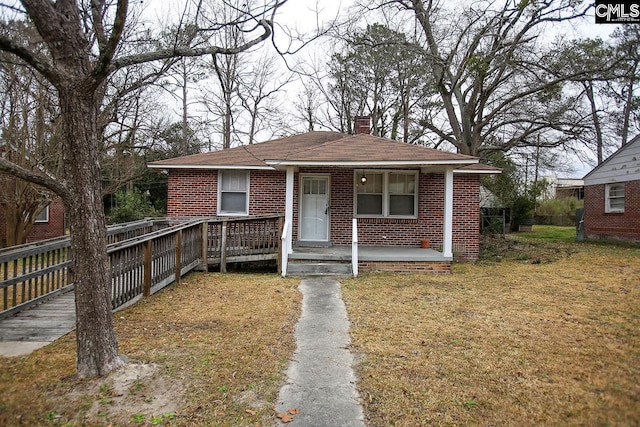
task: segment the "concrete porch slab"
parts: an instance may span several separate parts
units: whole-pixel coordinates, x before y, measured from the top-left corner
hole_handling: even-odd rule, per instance
[[[452,257],[445,257],[442,253],[432,249],[427,249],[416,247],[365,246],[359,246],[358,251],[358,255],[359,261],[368,261],[391,262],[403,261],[412,262],[433,262],[452,261]],[[336,261],[351,262],[351,246],[339,245],[340,246],[320,247],[294,247],[293,252],[289,257],[290,260],[307,260]]]

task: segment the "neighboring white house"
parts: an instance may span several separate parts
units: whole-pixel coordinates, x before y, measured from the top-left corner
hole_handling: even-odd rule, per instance
[[[543,178],[549,185],[542,195],[543,200],[571,197],[575,197],[579,200],[584,199],[584,180],[580,178],[560,178],[555,175],[550,175]]]

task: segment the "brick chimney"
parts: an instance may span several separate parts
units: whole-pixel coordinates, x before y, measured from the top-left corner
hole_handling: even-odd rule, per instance
[[[371,116],[354,116],[354,125],[353,134],[370,134],[371,130]]]

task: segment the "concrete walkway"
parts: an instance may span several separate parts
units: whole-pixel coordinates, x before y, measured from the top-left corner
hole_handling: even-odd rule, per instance
[[[353,357],[348,348],[350,343],[349,326],[345,305],[341,297],[340,285],[337,281],[323,278],[304,279],[298,287],[303,296],[301,316],[296,326],[295,335],[297,343],[297,349],[287,371],[287,382],[281,389],[276,409],[277,413],[286,413],[291,409],[300,410],[286,426],[320,426],[324,427],[339,426],[365,426],[363,411],[356,388],[356,378],[353,369]]]

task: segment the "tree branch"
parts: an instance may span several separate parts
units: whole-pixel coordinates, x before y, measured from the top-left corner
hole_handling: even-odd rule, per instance
[[[118,0],[114,23],[109,40],[105,43],[100,43],[100,55],[92,73],[97,82],[102,81],[109,72],[109,67],[124,30],[127,15],[128,5],[128,0]],[[95,22],[96,18],[100,19],[97,7],[96,2],[92,0],[92,9],[94,12],[94,26],[98,26],[95,33],[99,33],[98,29],[102,27],[101,21]]]
[[[38,185],[40,185],[52,191],[58,195],[67,203],[71,202],[72,196],[68,188],[59,181],[43,173],[36,172],[17,165],[5,159],[0,157],[0,171]]]
[[[154,61],[167,59],[179,56],[184,57],[195,57],[207,55],[218,55],[216,54],[231,55],[236,54],[247,50],[269,38],[272,33],[272,25],[271,21],[261,20],[257,23],[265,31],[260,36],[242,45],[231,48],[227,48],[216,46],[210,46],[199,48],[194,48],[186,46],[177,46],[152,52],[122,57],[113,60],[109,68],[109,72],[132,65]]]
[[[60,80],[60,75],[53,66],[44,58],[27,48],[4,36],[0,36],[0,50],[13,54],[20,58],[39,72],[50,82],[55,86]]]

